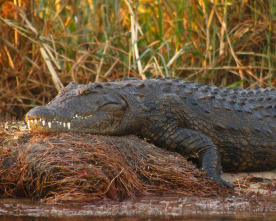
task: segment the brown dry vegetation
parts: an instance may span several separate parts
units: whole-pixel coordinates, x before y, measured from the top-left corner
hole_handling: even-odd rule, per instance
[[[230,1],[218,0],[209,1],[181,0],[135,0],[96,1],[88,0],[65,1],[1,0],[0,6],[0,114],[5,117],[15,116],[21,119],[27,110],[37,105],[45,104],[55,96],[60,88],[73,80],[79,83],[87,83],[91,81],[106,81],[114,78],[119,79],[130,75],[143,79],[147,77],[179,77],[184,79],[224,86],[240,86],[245,87],[258,85],[265,86],[275,86],[276,64],[276,3],[272,0],[234,0]]]
[[[234,192],[227,188],[221,188],[219,184],[213,182],[207,175],[176,153],[170,153],[133,136],[117,137],[98,136],[85,134],[62,133],[47,136],[31,134],[27,132],[12,132],[0,133],[0,140],[2,144],[2,150],[0,156],[0,197],[27,197],[52,203],[63,202],[90,202],[101,199],[121,200],[131,197],[148,195],[153,196],[160,196],[166,194],[180,194],[184,196],[204,196],[227,195]]]

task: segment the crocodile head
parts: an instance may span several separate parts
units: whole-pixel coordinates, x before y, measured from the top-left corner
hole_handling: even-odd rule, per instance
[[[30,130],[40,133],[44,133],[64,131],[71,131],[84,132],[96,134],[116,134],[117,132],[115,128],[120,124],[127,109],[128,105],[124,99],[116,88],[116,84],[112,85],[109,83],[97,83],[85,85],[78,85],[73,82],[66,87],[49,103],[45,106],[36,107],[30,110],[26,115],[25,120]]]

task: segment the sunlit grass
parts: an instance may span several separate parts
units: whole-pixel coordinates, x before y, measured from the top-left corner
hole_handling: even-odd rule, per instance
[[[15,110],[19,106],[26,110],[31,106],[48,102],[62,86],[73,80],[79,83],[87,83],[91,81],[107,81],[111,79],[120,79],[126,76],[133,76],[143,79],[147,77],[178,77],[188,80],[215,84],[221,86],[238,86],[245,87],[258,85],[267,86],[275,86],[276,62],[276,3],[272,0],[267,1],[263,0],[242,1],[218,0],[209,1],[205,0],[194,1],[174,0],[125,0],[103,1],[81,0],[72,1],[28,0],[5,1],[0,4],[1,9],[0,22],[1,34],[0,41],[3,46],[0,50],[1,89],[1,100],[0,109],[18,115]]]

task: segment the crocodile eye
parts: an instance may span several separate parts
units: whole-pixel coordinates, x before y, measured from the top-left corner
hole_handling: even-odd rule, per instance
[[[91,93],[88,89],[86,90],[84,90],[80,91],[80,94],[83,95],[87,95]]]

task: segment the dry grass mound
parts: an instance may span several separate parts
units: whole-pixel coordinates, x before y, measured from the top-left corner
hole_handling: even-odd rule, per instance
[[[96,200],[108,198],[116,200],[122,200],[126,198],[145,195],[180,194],[187,196],[212,196],[227,193],[227,189],[222,188],[207,177],[203,172],[187,161],[181,155],[158,148],[134,136],[115,137],[70,133],[63,133],[44,136],[31,134],[26,132],[1,132],[0,140],[3,145],[0,156],[0,197],[29,197],[52,203],[61,202],[90,202]]]

